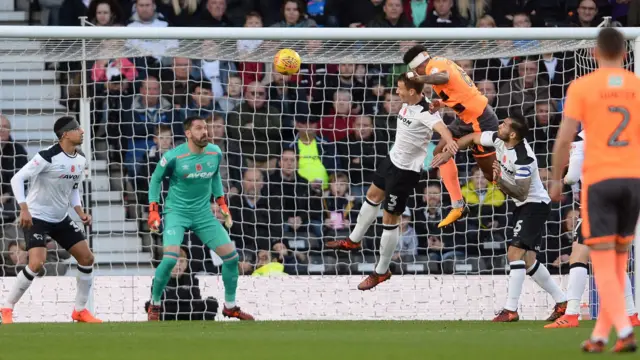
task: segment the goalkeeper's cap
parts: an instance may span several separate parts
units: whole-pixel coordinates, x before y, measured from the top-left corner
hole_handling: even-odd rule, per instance
[[[56,135],[60,140],[65,132],[72,131],[78,129],[80,125],[73,116],[63,116],[58,118],[54,124],[53,130]]]
[[[403,62],[407,65],[412,69],[416,67],[428,59],[430,58],[426,49],[423,45],[416,45],[406,51],[403,57]]]

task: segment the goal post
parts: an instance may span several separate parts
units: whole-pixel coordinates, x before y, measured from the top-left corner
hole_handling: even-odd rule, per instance
[[[158,77],[160,97],[159,123],[168,124],[171,135],[182,116],[196,113],[176,99],[179,86],[171,59],[188,58],[189,71],[209,80],[211,93],[222,92],[237,106],[214,111],[224,114],[222,128],[226,140],[225,159],[229,179],[225,186],[242,190],[242,171],[263,162],[247,156],[246,150],[256,151],[265,142],[268,160],[278,158],[301,128],[296,119],[316,115],[324,137],[336,137],[320,150],[332,150],[331,157],[347,164],[338,167],[347,175],[355,199],[359,200],[373,163],[367,157],[383,157],[388,148],[376,146],[392,137],[394,129],[386,124],[397,100],[388,92],[407,46],[424,43],[430,53],[459,61],[470,60],[474,81],[491,80],[497,111],[502,114],[515,107],[532,121],[532,131],[547,136],[538,155],[549,159],[554,121],[539,128],[536,121],[538,103],[547,102],[547,109],[557,121],[568,81],[586,71],[575,63],[590,56],[599,28],[461,28],[457,29],[299,28],[164,28],[0,26],[0,111],[11,120],[13,140],[26,147],[29,154],[52,143],[51,128],[56,115],[77,114],[85,131],[83,150],[88,160],[85,206],[93,213],[92,246],[96,254],[96,284],[92,300],[96,315],[112,321],[144,320],[143,305],[149,296],[157,238],[151,237],[145,224],[144,187],[135,182],[149,176],[151,149],[163,140],[157,126],[148,127],[144,136],[133,129],[136,99],[143,94],[142,81],[149,74]],[[508,201],[490,202],[483,191],[466,188],[476,200],[476,214],[450,233],[439,234],[434,241],[429,210],[446,205],[448,195],[432,185],[440,183],[433,171],[411,199],[410,224],[414,228],[415,248],[393,260],[394,277],[371,294],[362,294],[353,289],[363,275],[372,271],[379,245],[374,227],[365,239],[365,250],[351,254],[331,252],[324,248],[324,240],[343,234],[355,221],[356,211],[348,224],[335,222],[330,185],[319,189],[316,197],[323,200],[317,209],[307,201],[304,215],[294,201],[294,214],[305,218],[306,236],[291,235],[287,207],[291,193],[273,193],[268,181],[281,164],[264,162],[263,189],[279,204],[264,208],[272,214],[263,221],[242,207],[246,205],[237,194],[230,204],[241,230],[231,234],[249,268],[276,255],[273,236],[268,235],[270,254],[257,251],[264,246],[262,232],[278,227],[278,239],[290,250],[283,266],[292,277],[241,276],[237,302],[261,319],[490,319],[503,303],[506,293],[504,250],[510,231],[506,220],[512,209]],[[321,83],[267,82],[261,86],[267,107],[278,105],[264,114],[265,125],[242,122],[254,109],[242,106],[255,101],[246,82],[235,99],[226,94],[234,78],[261,80],[278,49],[291,48],[300,53],[303,63],[326,67],[326,73],[305,69]],[[16,321],[65,321],[75,283],[67,276],[39,278],[16,309]],[[562,80],[537,80],[531,89],[512,87],[510,81],[527,77],[508,59],[535,57],[540,73],[547,71],[542,54],[560,53],[558,61],[574,61],[573,66],[555,72]],[[201,294],[222,299],[222,283],[215,275],[219,270],[219,258],[200,248]],[[528,280],[521,299],[523,319],[542,319],[552,307],[552,300]],[[553,211],[555,215],[543,246],[567,248],[563,240],[567,203]],[[630,59],[637,59],[640,42],[640,28],[619,28],[629,43]],[[95,60],[130,59],[129,63],[105,69],[101,85],[93,76]],[[475,184],[471,157],[458,159],[461,184]],[[354,64],[354,86],[346,87],[334,74],[346,64]],[[367,114],[375,135],[371,147],[353,133],[365,133],[360,115]],[[121,83],[116,97],[107,86],[112,75],[129,86],[126,95]],[[59,275],[74,275],[73,260],[63,260]],[[0,276],[0,298],[5,296],[13,279]],[[144,137],[140,159],[126,151]],[[4,246],[0,252],[7,262],[18,259]],[[346,114],[339,114],[338,102],[352,101]],[[44,68],[47,63],[59,63],[57,76]],[[635,246],[635,275],[640,269],[640,250]],[[555,86],[560,96],[541,95]],[[319,155],[325,168],[336,164]],[[238,40],[254,41],[248,47],[238,46]],[[338,117],[347,124],[345,129],[338,129]],[[78,83],[62,79],[77,74]],[[324,231],[321,238],[314,233],[316,225]],[[556,279],[565,287],[567,278],[559,275]],[[319,215],[320,224],[311,222],[312,214]],[[640,65],[634,60],[633,68],[640,76]],[[635,289],[640,289],[640,276],[635,276]],[[68,62],[81,64],[78,68],[65,67]],[[46,313],[65,312],[48,319]],[[300,92],[282,94],[291,87]],[[193,88],[184,94],[189,102]],[[640,303],[640,291],[636,291],[636,304]],[[309,108],[298,108],[299,102],[306,103]],[[268,146],[277,141],[277,151]],[[239,64],[260,64],[254,68]],[[345,89],[351,97],[342,99]],[[407,247],[413,246],[408,233]],[[333,302],[343,304],[336,310]],[[343,130],[355,137],[343,136]],[[509,78],[503,77],[508,66]]]

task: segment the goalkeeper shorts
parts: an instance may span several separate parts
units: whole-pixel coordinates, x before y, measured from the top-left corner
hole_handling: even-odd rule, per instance
[[[198,238],[210,249],[214,250],[219,246],[224,245],[231,242],[229,235],[220,222],[216,219],[211,210],[187,215],[183,215],[176,212],[168,212],[164,214],[163,247],[172,246],[179,246],[183,243],[185,231],[192,230]]]

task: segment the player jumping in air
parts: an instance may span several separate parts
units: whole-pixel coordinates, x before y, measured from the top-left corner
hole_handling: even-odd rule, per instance
[[[510,268],[509,273],[508,298],[503,310],[494,318],[493,322],[511,322],[520,320],[517,311],[524,281],[527,274],[542,288],[551,295],[556,303],[553,312],[547,321],[555,321],[565,313],[567,303],[565,295],[561,289],[554,281],[545,265],[536,260],[536,253],[539,249],[550,210],[550,198],[541,181],[535,154],[526,140],[528,126],[524,118],[513,116],[504,120],[495,133],[491,131],[469,134],[458,140],[459,149],[465,149],[474,144],[495,148],[498,157],[493,166],[493,177],[501,191],[513,198],[516,206],[513,212],[513,238],[507,251],[507,256]],[[448,161],[445,157],[433,161]]]
[[[562,174],[567,163],[571,144],[581,121],[585,137],[581,200],[582,233],[584,237],[584,243],[590,247],[590,255],[601,306],[601,310],[590,338],[581,345],[585,352],[603,352],[613,325],[617,331],[618,339],[613,349],[614,352],[634,352],[637,348],[632,325],[625,311],[624,289],[627,275],[629,249],[633,240],[637,221],[640,214],[640,104],[640,81],[635,74],[622,68],[626,52],[625,40],[622,34],[613,28],[604,28],[598,33],[595,56],[599,69],[572,82],[567,91],[563,117],[554,147],[552,181],[550,192],[552,199],[559,201],[562,195]]]
[[[444,150],[453,153],[457,152],[457,144],[438,113],[431,114],[429,103],[422,94],[423,84],[408,79],[404,73],[398,80],[397,93],[404,102],[398,116],[396,138],[392,149],[387,157],[378,167],[372,184],[367,191],[365,201],[360,210],[355,227],[347,239],[327,242],[326,247],[333,249],[352,250],[361,248],[360,241],[376,217],[384,199],[383,224],[383,232],[381,238],[380,259],[374,272],[358,285],[359,290],[368,290],[387,280],[391,277],[389,265],[398,241],[400,216],[404,211],[408,199],[419,182],[424,161],[427,155],[426,150],[434,130],[440,134],[445,144]]]
[[[569,280],[567,291],[567,297],[568,301],[566,313],[553,323],[545,326],[545,328],[571,328],[579,326],[580,302],[589,277],[588,273],[589,247],[584,244],[584,238],[581,232],[581,225],[582,221],[580,218],[574,230],[572,249],[569,261],[570,265]],[[584,155],[584,131],[581,131],[576,137],[571,145],[569,164],[567,173],[564,178],[564,183],[572,186],[574,195],[574,199],[577,199],[580,191],[580,180]],[[626,312],[633,326],[640,326],[640,321],[635,306],[631,282],[627,273],[625,281],[625,304]],[[579,200],[574,202],[579,206]]]
[[[408,65],[410,72],[406,73],[411,78],[425,84],[430,84],[440,99],[432,101],[431,111],[435,111],[444,104],[455,111],[458,117],[455,121],[448,126],[455,139],[471,133],[479,133],[485,131],[497,131],[499,122],[486,97],[482,95],[468,75],[455,63],[445,58],[439,57],[431,57],[423,46],[417,45],[407,51],[404,55],[404,63]],[[463,198],[458,176],[458,170],[453,158],[440,166],[440,173],[444,184],[450,195],[453,208],[449,214],[439,223],[439,227],[448,226],[466,214],[467,210]],[[493,181],[493,164],[496,159],[493,149],[485,149],[481,144],[477,144],[473,146],[473,155],[487,180]],[[436,155],[443,151],[444,144],[441,140],[434,151]]]
[[[167,152],[163,157],[151,177],[149,193],[150,206],[148,223],[151,231],[159,231],[160,219],[158,205],[162,180],[168,176],[170,180],[169,190],[164,206],[163,246],[164,250],[163,258],[157,268],[152,286],[152,298],[147,317],[151,321],[159,321],[161,297],[179,257],[180,247],[183,241],[185,231],[192,230],[203,242],[206,246],[216,252],[224,262],[222,266],[222,277],[225,289],[225,303],[222,314],[227,317],[237,318],[241,320],[253,320],[252,316],[240,310],[235,301],[239,272],[238,266],[239,256],[226,231],[211,211],[210,203],[212,194],[225,218],[225,226],[229,229],[232,225],[232,220],[224,198],[222,183],[218,168],[222,158],[221,149],[216,145],[210,144],[207,139],[207,126],[204,118],[190,117],[183,121],[187,142]]]
[[[29,263],[19,274],[5,301],[5,305],[1,310],[3,324],[13,323],[13,308],[29,287],[36,276],[42,269],[47,256],[46,236],[50,236],[76,259],[78,273],[75,306],[71,316],[74,321],[90,323],[101,323],[86,308],[92,284],[92,274],[94,257],[82,229],[70,218],[68,211],[70,203],[85,226],[91,224],[91,216],[84,212],[78,188],[82,181],[86,160],[84,156],[76,151],[76,147],[82,144],[84,132],[75,118],[64,116],[56,121],[53,129],[59,140],[57,144],[40,151],[21,169],[11,178],[11,186],[16,200],[20,207],[19,221],[24,233]],[[28,195],[25,199],[25,180],[31,181]]]

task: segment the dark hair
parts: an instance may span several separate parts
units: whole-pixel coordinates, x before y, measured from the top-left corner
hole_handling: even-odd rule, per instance
[[[299,17],[298,22],[302,21],[302,20],[306,19],[307,13],[307,4],[301,0],[283,0],[282,3],[281,9],[281,13],[282,21],[285,21],[285,16],[284,16],[286,4],[290,2],[296,3],[299,14]]]
[[[183,123],[184,129],[185,130],[189,130],[191,127],[193,122],[196,121],[206,121],[204,117],[198,116],[190,116],[185,119]]]
[[[90,22],[96,24],[97,10],[98,6],[102,4],[108,5],[112,14],[111,22],[108,24],[111,25],[118,24],[123,25],[124,21],[123,11],[119,3],[115,0],[94,0],[91,1],[87,11],[87,16]]]
[[[413,59],[421,53],[426,51],[426,48],[422,45],[416,45],[411,48],[404,53],[403,60],[404,64],[408,65]]]
[[[260,19],[262,22],[262,16],[259,12],[255,11],[249,11],[245,16],[245,21],[249,19],[249,18],[256,17]]]
[[[218,112],[213,112],[206,120],[207,123],[212,123],[215,121],[220,120],[224,122],[225,120],[224,116]]]
[[[622,55],[625,51],[625,40],[623,34],[614,28],[603,28],[599,33],[597,39],[597,47],[599,51],[601,56],[606,59],[611,60],[616,58]]]
[[[513,132],[515,132],[519,140],[525,139],[529,131],[529,127],[527,122],[525,118],[518,114],[512,114],[508,117],[511,119],[511,128]]]
[[[416,91],[416,93],[421,94],[424,87],[424,85],[423,84],[416,81],[412,80],[407,77],[406,73],[402,73],[398,78],[398,82],[400,82],[404,83],[405,87],[406,87],[410,90],[412,89]]]
[[[72,122],[76,122],[76,121],[75,117],[71,116],[63,116],[59,118],[58,118],[54,124],[54,126],[53,130],[56,135],[60,139],[64,133],[65,132],[69,130],[63,130],[66,126]]]
[[[208,80],[207,79],[195,80],[192,79],[188,81],[189,92],[192,93],[198,88],[203,89],[210,90],[208,91],[213,92],[212,89],[212,83]]]

